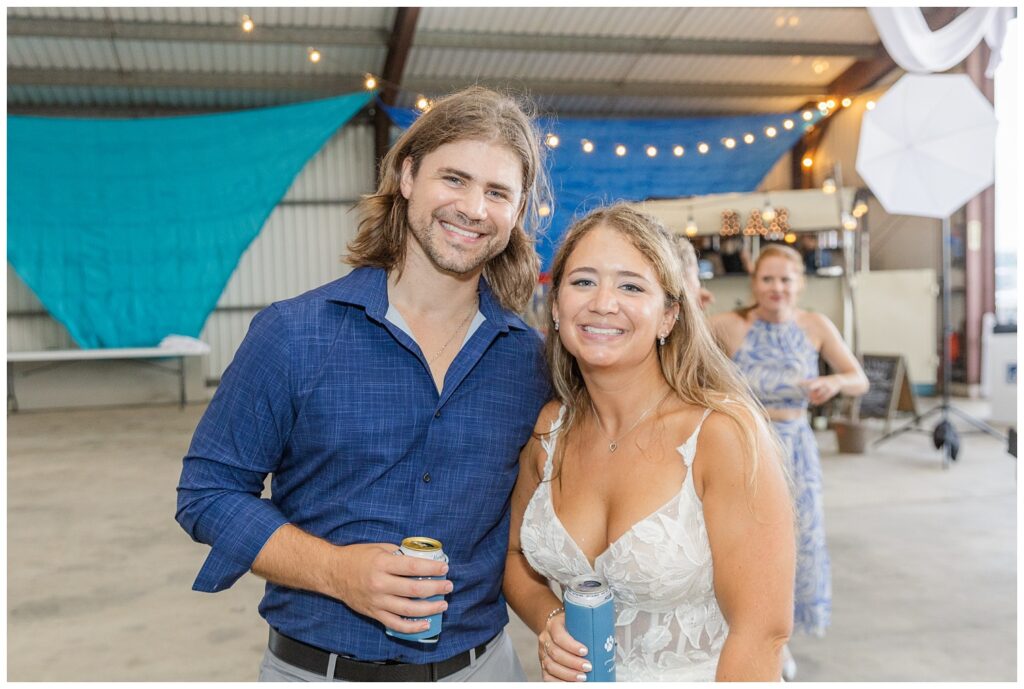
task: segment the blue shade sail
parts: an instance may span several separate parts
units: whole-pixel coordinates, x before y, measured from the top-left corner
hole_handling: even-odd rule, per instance
[[[373,94],[360,92],[307,103],[215,115],[125,120],[74,119],[8,116],[8,259],[15,271],[82,348],[155,346],[169,333],[197,337],[242,255],[302,168],[330,137],[366,104]]]
[[[382,108],[394,125],[402,129],[407,129],[417,118],[420,113],[417,109],[402,108],[385,104],[379,97],[375,98],[376,106]]]
[[[821,111],[811,110],[810,120],[805,120],[799,112],[726,117],[666,119],[538,119],[537,124],[544,135],[553,134],[559,138],[557,146],[548,148],[548,164],[554,201],[548,230],[537,243],[545,271],[548,268],[559,240],[573,220],[598,207],[621,200],[634,202],[658,198],[673,198],[721,193],[753,191],[782,155],[795,145],[808,128],[823,118]],[[388,108],[387,112],[396,126],[407,127],[418,114],[415,110]],[[700,154],[697,146],[702,142],[708,144],[708,153]],[[619,156],[615,151],[617,145],[625,146],[625,155]],[[583,148],[584,140],[594,145],[589,154]],[[683,156],[674,155],[675,146],[683,146]],[[652,158],[647,152],[648,146],[654,146],[656,153]],[[733,148],[726,147],[724,140],[732,138]],[[745,134],[754,136],[751,144],[744,140]],[[774,136],[767,136],[766,129],[774,127]],[[793,122],[790,130],[783,127],[786,120]]]

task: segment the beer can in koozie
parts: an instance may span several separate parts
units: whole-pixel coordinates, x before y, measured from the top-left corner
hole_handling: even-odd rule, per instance
[[[586,674],[587,682],[614,682],[616,678],[615,667],[615,648],[614,605],[612,593],[605,579],[596,575],[584,575],[573,578],[564,591],[563,600],[565,611],[565,622],[568,633],[588,649],[586,660],[591,663],[592,670]]]
[[[410,537],[402,540],[400,548],[396,554],[448,563],[448,558],[444,553],[440,541],[426,537]],[[418,633],[407,634],[387,628],[385,630],[388,635],[397,638],[418,641],[422,643],[437,643],[442,627],[442,613],[437,613],[426,618],[404,618],[408,620],[428,619],[430,624],[429,628]],[[444,596],[439,594],[422,600],[435,601],[443,600]],[[445,579],[444,575],[435,577],[414,577],[418,579]]]

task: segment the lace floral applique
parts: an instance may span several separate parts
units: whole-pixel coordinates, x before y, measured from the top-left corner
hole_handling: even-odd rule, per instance
[[[714,680],[718,660],[728,629],[714,594],[712,561],[702,509],[688,472],[678,495],[653,513],[633,526],[597,558],[593,568],[553,511],[549,481],[540,483],[525,511],[521,534],[522,547],[531,566],[545,577],[563,586],[575,576],[595,572],[606,578],[613,592],[616,610],[617,679],[621,681],[654,680]],[[552,432],[542,445],[547,454],[544,479],[550,478],[551,464],[558,433]],[[687,466],[691,465],[700,426],[679,449]],[[561,422],[564,408],[552,426],[553,432]]]

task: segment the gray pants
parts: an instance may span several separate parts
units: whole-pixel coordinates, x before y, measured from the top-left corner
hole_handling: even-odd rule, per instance
[[[484,654],[473,661],[471,665],[442,679],[445,682],[473,681],[478,682],[523,682],[527,679],[512,645],[509,635],[504,629],[488,647]],[[262,682],[271,682],[294,681],[317,682],[328,681],[325,676],[310,672],[286,663],[275,656],[268,647],[261,662],[258,680]]]

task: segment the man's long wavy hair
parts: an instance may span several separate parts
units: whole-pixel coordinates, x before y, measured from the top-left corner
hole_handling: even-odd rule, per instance
[[[502,307],[517,313],[525,309],[537,284],[540,260],[535,248],[535,237],[540,228],[539,206],[550,197],[546,171],[542,159],[539,133],[532,120],[533,108],[526,100],[476,86],[452,94],[438,101],[403,133],[382,160],[378,187],[375,193],[363,197],[357,207],[360,218],[357,235],[349,244],[346,262],[355,267],[370,266],[401,270],[405,261],[408,232],[408,204],[400,189],[402,166],[407,157],[411,159],[413,176],[417,174],[424,157],[445,144],[466,140],[493,142],[506,146],[514,152],[522,165],[522,189],[521,200],[508,244],[502,252],[488,261],[482,273]]]
[[[662,347],[656,345],[662,374],[669,385],[683,402],[723,413],[732,420],[751,461],[750,470],[751,480],[756,473],[758,457],[763,454],[779,462],[781,455],[778,441],[768,422],[767,412],[752,394],[740,371],[716,344],[706,319],[684,285],[681,260],[677,256],[674,239],[658,220],[625,204],[616,204],[590,213],[569,228],[553,259],[548,307],[549,315],[558,297],[568,260],[579,242],[595,228],[606,227],[616,231],[641,253],[653,269],[659,283],[666,295],[666,308],[679,303],[679,316]],[[559,475],[569,435],[592,410],[592,402],[576,359],[564,347],[557,331],[550,329],[546,341],[546,355],[556,395],[567,409],[558,433],[564,441],[556,446],[553,475]]]

